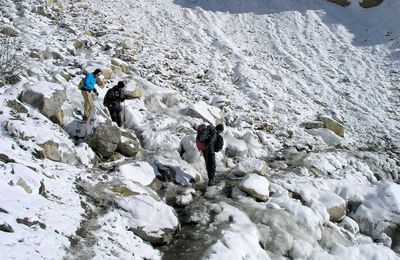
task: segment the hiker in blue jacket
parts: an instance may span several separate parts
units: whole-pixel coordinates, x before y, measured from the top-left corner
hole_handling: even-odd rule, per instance
[[[90,114],[94,107],[94,105],[92,93],[93,91],[98,97],[98,93],[95,88],[96,78],[100,76],[101,75],[101,71],[100,69],[96,69],[93,73],[88,73],[85,78],[84,81],[83,87],[81,88],[81,92],[84,99],[84,113],[83,120],[86,121],[89,117]]]

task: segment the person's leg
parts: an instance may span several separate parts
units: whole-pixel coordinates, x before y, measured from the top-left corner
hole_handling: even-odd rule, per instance
[[[119,127],[121,127],[123,124],[122,115],[121,111],[117,111],[116,114],[116,120],[118,121],[116,121]]]
[[[90,112],[90,107],[89,103],[88,92],[82,90],[81,93],[84,99],[84,114],[83,119],[86,120],[88,119]]]
[[[213,152],[209,152],[207,151],[206,167],[208,175],[209,181],[209,185],[212,185],[215,175],[216,168],[215,153]]]
[[[91,112],[92,112],[94,107],[93,94],[90,92],[88,92],[88,101],[89,111],[88,116],[89,116]]]
[[[111,118],[113,122],[117,122],[116,110],[111,108],[108,108]]]

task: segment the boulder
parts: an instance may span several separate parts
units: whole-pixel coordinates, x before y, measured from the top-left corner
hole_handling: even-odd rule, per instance
[[[350,4],[349,3],[347,0],[328,0],[328,1],[342,6],[346,6]]]
[[[117,58],[114,58],[111,60],[111,64],[117,67],[120,67],[122,71],[122,72],[127,73],[129,71],[129,67],[128,63],[122,60]]]
[[[138,139],[133,133],[125,132],[121,132],[121,139],[117,147],[116,151],[127,157],[134,157],[137,155],[141,148],[140,143]]]
[[[53,141],[53,140],[50,140],[38,145],[42,148],[42,152],[44,156],[44,157],[54,161],[61,162],[74,162],[76,158],[73,152],[73,151],[68,152],[64,152],[63,153],[64,149],[61,149],[60,144]]]
[[[102,69],[102,75],[103,75],[105,79],[111,79],[113,74],[113,70],[110,68],[106,67]]]
[[[220,109],[209,105],[203,101],[200,101],[190,106],[186,109],[186,113],[187,115],[192,117],[199,118],[211,124],[216,125],[216,121],[221,121],[223,117]]]
[[[48,46],[45,50],[43,54],[44,59],[56,59],[56,60],[60,59],[64,59],[64,55]]]
[[[322,128],[326,127],[325,126],[323,122],[319,121],[308,121],[310,122],[305,122],[304,124],[304,128],[307,129]]]
[[[264,177],[257,174],[250,174],[243,179],[239,185],[239,188],[251,196],[256,198],[262,201],[266,201],[269,197],[269,181]]]
[[[31,86],[26,86],[21,96],[21,101],[29,104],[39,109],[42,114],[47,117],[53,122],[57,124],[63,124],[63,112],[61,109],[62,105],[66,100],[66,89],[62,86],[56,83],[44,82],[43,81]]]
[[[134,232],[138,236],[147,241],[153,245],[161,245],[169,243],[172,239],[174,235],[179,228],[179,221],[173,208],[161,202],[154,199],[153,197],[145,195],[136,195],[126,198],[122,198],[116,201],[117,207],[121,216],[127,220],[127,225],[128,229]]]
[[[156,166],[160,174],[163,181],[173,181],[180,184],[185,185],[189,185],[192,183],[198,183],[202,181],[202,177],[200,173],[191,165],[182,160],[178,161],[173,159],[168,159],[160,157],[156,161]]]
[[[32,189],[23,178],[19,178],[19,179],[16,184],[17,185],[21,187],[28,193],[32,193]]]
[[[6,25],[1,31],[1,33],[7,36],[12,37],[17,37],[21,35],[21,32],[17,29],[13,27]]]
[[[106,121],[106,122],[98,125],[92,128],[90,132],[85,136],[85,140],[92,149],[97,153],[103,157],[107,158],[111,156],[116,150],[121,139],[121,131],[118,127],[113,125],[110,121]]]
[[[135,48],[134,42],[133,39],[129,38],[126,38],[123,43],[123,48],[128,49],[134,50]]]
[[[267,173],[267,167],[268,169],[266,162],[255,158],[245,158],[237,164],[236,165],[232,170],[231,173],[237,176],[244,176],[251,173],[255,173],[256,174],[265,176]]]
[[[14,231],[12,227],[7,223],[2,223],[4,224],[0,224],[0,231],[11,233],[15,232]]]
[[[247,154],[248,150],[247,145],[245,142],[246,141],[236,139],[234,142],[229,142],[229,140],[224,140],[227,145],[226,144],[225,151],[225,155],[229,157],[243,157]]]
[[[321,115],[323,116],[319,116],[319,119],[324,123],[325,127],[326,128],[332,131],[336,134],[341,137],[344,137],[344,127],[342,124],[327,116]]]
[[[361,7],[365,8],[369,8],[374,7],[379,5],[384,1],[382,0],[363,0],[359,3]]]

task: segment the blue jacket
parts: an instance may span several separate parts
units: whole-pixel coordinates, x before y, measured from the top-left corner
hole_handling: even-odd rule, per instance
[[[94,88],[96,81],[96,79],[92,73],[90,73],[86,75],[84,83],[83,89],[91,91],[94,91],[95,87]]]

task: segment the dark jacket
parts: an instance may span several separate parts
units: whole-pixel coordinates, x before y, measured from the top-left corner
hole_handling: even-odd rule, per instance
[[[108,90],[105,96],[105,104],[108,108],[112,110],[121,111],[121,102],[122,102],[126,99],[123,93],[123,89],[119,88],[118,86],[114,86],[114,87]]]

